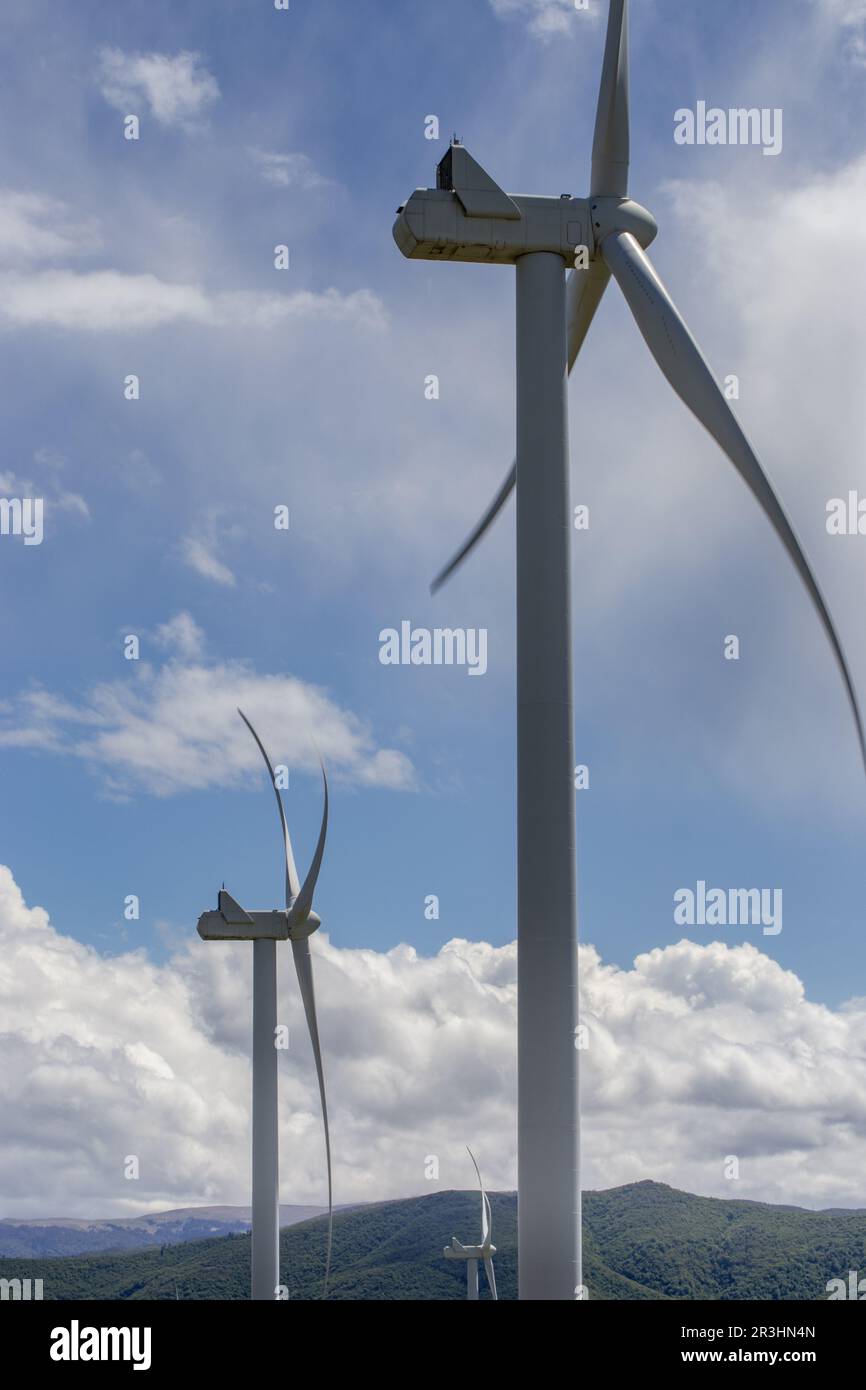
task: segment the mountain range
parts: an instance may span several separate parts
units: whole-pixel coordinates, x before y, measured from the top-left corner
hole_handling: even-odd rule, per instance
[[[176,1209],[137,1217],[104,1219],[51,1218],[33,1219],[6,1218],[0,1221],[0,1257],[25,1258],[54,1257],[173,1244],[211,1237],[249,1232],[251,1219],[251,1208],[239,1206],[213,1206],[209,1207]],[[280,1226],[287,1227],[322,1214],[326,1209],[320,1206],[280,1205]]]
[[[642,1182],[584,1195],[585,1278],[592,1300],[824,1300],[828,1282],[866,1268],[866,1210],[815,1211],[743,1200],[698,1197],[654,1182]],[[454,1235],[466,1244],[480,1235],[479,1193],[452,1191],[340,1210],[335,1215],[330,1299],[340,1300],[449,1300],[465,1298],[465,1267],[443,1258],[442,1251]],[[49,1258],[0,1260],[0,1278],[42,1279],[44,1299],[247,1299],[249,1278],[249,1237],[245,1230],[199,1239],[178,1238],[145,1248]],[[285,1227],[280,1236],[280,1269],[292,1300],[322,1297],[327,1220],[317,1215]],[[491,1193],[496,1275],[500,1299],[517,1298],[516,1193]],[[163,1213],[168,1231],[196,1225],[202,1213],[227,1212],[230,1223],[240,1208]],[[482,1271],[481,1299],[490,1298]]]

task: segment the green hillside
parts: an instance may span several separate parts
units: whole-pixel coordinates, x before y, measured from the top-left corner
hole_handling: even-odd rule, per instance
[[[644,1182],[585,1196],[585,1222],[606,1263],[624,1276],[676,1299],[769,1300],[826,1299],[826,1282],[858,1269],[866,1276],[866,1210],[811,1211],[756,1202],[696,1197],[656,1183]]]
[[[585,1275],[591,1298],[605,1300],[686,1299],[823,1299],[828,1278],[846,1277],[850,1269],[866,1271],[866,1211],[814,1212],[753,1202],[695,1197],[659,1184],[646,1182],[584,1195]],[[449,1192],[368,1206],[336,1214],[330,1298],[340,1300],[445,1300],[465,1298],[465,1270],[441,1255],[451,1236],[472,1240],[480,1223],[478,1193]],[[231,1236],[128,1252],[34,1260],[0,1260],[0,1278],[43,1278],[45,1299],[243,1299],[248,1296],[249,1236]],[[321,1297],[326,1222],[320,1217],[281,1231],[281,1269],[293,1300]],[[497,1283],[501,1299],[516,1299],[516,1195],[492,1194]],[[482,1272],[481,1298],[490,1297]]]

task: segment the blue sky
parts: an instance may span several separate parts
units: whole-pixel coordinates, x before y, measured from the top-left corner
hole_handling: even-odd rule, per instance
[[[452,130],[509,191],[585,193],[606,5],[582,14],[552,0],[442,0],[434,6],[299,0],[281,14],[266,0],[61,6],[42,0],[7,0],[0,22],[0,338],[4,423],[0,470],[47,497],[43,545],[2,537],[1,855],[29,903],[43,906],[58,929],[107,953],[141,947],[159,964],[188,937],[222,881],[248,906],[277,905],[281,876],[274,807],[245,732],[225,717],[237,686],[276,757],[293,767],[287,809],[302,872],[317,834],[321,800],[301,717],[314,718],[333,781],[331,832],[317,905],[334,946],[436,953],[453,937],[505,946],[515,938],[513,506],[451,587],[432,600],[427,585],[497,487],[514,449],[513,283],[505,268],[407,264],[391,240],[394,211],[415,185],[429,185]],[[679,941],[672,894],[694,883],[783,889],[782,935],[732,928],[720,935],[730,947],[748,941],[802,979],[810,999],[834,1006],[866,991],[862,898],[866,781],[833,658],[792,568],[740,482],[659,376],[615,288],[609,291],[570,386],[573,501],[589,504],[593,523],[574,549],[576,744],[592,788],[578,795],[580,934],[611,965]],[[859,0],[736,0],[722,5],[636,0],[632,22],[632,191],[660,221],[653,259],[715,369],[741,375],[740,415],[809,548],[866,703],[863,539],[826,536],[825,501],[864,487],[862,277],[852,280],[861,223],[866,12]],[[677,147],[673,111],[703,101],[784,109],[784,152]],[[488,628],[489,672],[381,666],[378,632],[401,623]],[[141,55],[186,55],[185,70],[141,68]],[[123,140],[124,112],[140,114],[141,140]],[[273,531],[272,507],[290,505],[290,533]],[[741,661],[721,659],[725,634],[741,636]],[[140,895],[142,920],[124,924],[123,899]],[[141,662],[123,660],[123,636],[140,636]],[[291,270],[273,269],[275,244],[290,245]],[[440,375],[441,399],[424,400],[426,374]],[[140,376],[141,399],[124,400],[126,374]],[[441,141],[424,140],[427,114],[439,116]],[[440,896],[440,920],[424,920],[426,895]]]
[[[321,334],[305,353],[303,324],[278,332],[208,332],[181,322],[136,332],[6,328],[0,340],[7,391],[3,466],[42,483],[36,452],[63,456],[63,485],[86,499],[90,521],[65,513],[41,548],[2,547],[6,578],[3,698],[34,684],[71,699],[98,682],[133,679],[120,642],[187,610],[206,633],[210,655],[318,684],[370,724],[379,743],[405,748],[419,774],[416,792],[338,788],[322,900],[335,941],[387,947],[406,939],[428,952],[453,934],[504,942],[513,936],[514,809],[511,513],[450,592],[431,603],[426,585],[506,466],[513,433],[512,288],[508,271],[404,264],[389,235],[395,205],[432,174],[453,128],[508,188],[584,191],[601,35],[597,14],[563,14],[566,30],[533,40],[520,7],[503,21],[481,0],[403,15],[383,4],[297,4],[285,15],[264,4],[90,5],[84,13],[33,4],[7,6],[3,125],[17,133],[1,152],[3,185],[64,202],[72,219],[98,219],[102,246],[84,264],[266,294],[368,288],[383,304],[390,324],[370,372],[363,335]],[[710,658],[721,626],[772,626],[788,608],[823,683],[819,717],[839,723],[838,756],[856,764],[856,748],[813,615],[743,494],[727,545],[741,550],[736,567],[707,577],[701,610],[681,610],[691,578],[668,572],[664,594],[626,594],[584,658],[581,584],[576,583],[577,744],[591,768],[592,790],[579,800],[582,933],[614,961],[674,938],[672,888],[697,881],[784,887],[787,928],[771,948],[824,998],[839,998],[866,965],[860,922],[860,845],[866,789],[853,787],[842,816],[809,807],[808,789],[782,809],[721,786],[709,755],[684,746],[657,705],[690,705],[685,722],[711,740],[714,704],[736,699],[737,676]],[[633,21],[634,192],[656,208],[663,230],[654,256],[709,355],[732,329],[703,308],[699,282],[677,271],[677,231],[655,191],[667,179],[716,179],[734,200],[758,178],[781,190],[828,155],[836,166],[856,151],[861,93],[840,51],[830,50],[817,92],[846,89],[839,120],[832,102],[791,104],[787,73],[766,76],[768,36],[779,22],[786,48],[813,19],[808,7],[636,5]],[[218,879],[265,898],[280,885],[271,809],[256,778],[224,791],[112,802],[81,760],[8,747],[4,752],[4,843],[19,881],[82,939],[107,943],[126,892],[142,897],[141,942],[157,949],[156,920],[190,931]],[[141,141],[122,140],[122,114],[101,96],[98,52],[109,45],[128,52],[195,50],[220,88],[197,129],[159,125],[144,106]],[[683,149],[672,142],[672,110],[702,96],[711,103],[785,106],[785,150],[777,161],[750,149]],[[490,628],[490,672],[481,680],[460,671],[379,667],[377,632],[402,620]],[[574,496],[592,496],[597,473],[617,466],[600,452],[591,342],[571,395]],[[224,545],[241,581],[230,590],[185,569],[172,550],[213,509],[245,535]],[[618,398],[640,448],[640,411],[629,403],[631,372],[647,372],[641,343],[618,307],[606,303],[592,337],[623,366]],[[249,151],[305,154],[323,185],[307,189],[267,184]],[[707,530],[722,464],[687,421],[682,446],[702,449],[708,508],[684,524]],[[301,847],[315,835],[317,787],[299,775],[289,808]],[[686,622],[676,661],[686,681],[647,662],[660,627]],[[269,536],[259,498],[272,489],[293,510],[290,538]],[[437,455],[454,445],[468,472],[448,470],[447,520],[437,518]],[[406,494],[400,517],[358,500],[372,467],[374,486]],[[637,656],[612,711],[603,688],[626,644]],[[789,646],[776,654],[788,689],[804,656]],[[770,589],[757,612],[748,598],[758,564]],[[423,377],[438,367],[444,400],[424,401]],[[271,246],[290,244],[291,271],[273,271]],[[639,525],[640,498],[621,498],[625,527]],[[123,400],[126,372],[140,374],[142,400]],[[443,141],[423,140],[424,116],[438,113]],[[440,894],[441,920],[424,921],[426,894]],[[307,481],[318,494],[314,518],[305,519]],[[751,557],[738,547],[739,527],[750,527]],[[589,543],[615,523],[600,514]],[[648,380],[666,408],[667,386]],[[780,764],[804,751],[788,744]]]

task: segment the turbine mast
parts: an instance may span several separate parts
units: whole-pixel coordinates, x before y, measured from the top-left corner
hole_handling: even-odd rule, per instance
[[[462,147],[454,145],[439,164],[436,190],[417,190],[399,212],[393,235],[403,254],[412,259],[447,259],[517,267],[517,482],[518,1004],[518,1164],[519,1298],[529,1300],[573,1300],[581,1283],[579,1220],[577,1053],[577,951],[575,917],[575,834],[570,623],[568,446],[566,388],[569,363],[566,328],[566,266],[575,264],[578,249],[593,245],[589,202],[566,195],[554,197],[507,195]],[[598,276],[584,269],[574,297],[573,350],[575,357],[608,279],[604,268]],[[508,479],[497,500],[458,557],[457,564],[486,529],[511,489]]]
[[[262,938],[253,940],[252,1154],[251,1300],[274,1301],[279,1280],[279,1156],[278,1123],[278,1052],[275,1044],[277,1021],[277,941]]]
[[[572,1300],[580,1283],[580,1186],[578,1169],[577,982],[575,863],[576,850],[571,645],[565,264],[562,257],[541,251],[517,259],[517,590],[518,1038],[518,1243],[520,1299]]]
[[[302,888],[299,882],[286,817],[270,758],[252,723],[238,710],[261,754],[276,796],[285,858],[286,909],[247,912],[224,888],[219,892],[217,910],[203,912],[196,927],[202,940],[252,941],[253,950],[252,1149],[251,1299],[270,1302],[280,1297],[279,1262],[279,1179],[277,1009],[277,941],[291,940],[292,952],[316,1067],[324,1130],[328,1200],[328,1226],[323,1297],[327,1298],[331,1256],[333,1209],[331,1155],[324,1073],[315,1003],[309,936],[321,925],[321,919],[312,909],[313,895],[324,852],[328,818],[328,782],[323,765],[324,805],[323,818],[314,859]]]

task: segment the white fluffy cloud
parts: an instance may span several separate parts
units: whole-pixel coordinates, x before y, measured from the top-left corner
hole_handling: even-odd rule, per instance
[[[244,945],[189,942],[164,966],[155,966],[141,949],[107,958],[56,930],[42,909],[26,905],[9,869],[0,867],[0,1103],[8,1120],[0,1147],[0,1183],[6,1215],[121,1214],[167,1206],[248,1201],[250,954]],[[866,1136],[866,1000],[835,1011],[806,1001],[800,980],[752,947],[684,942],[640,956],[628,971],[603,965],[592,946],[581,949],[583,1016],[592,1031],[583,1077],[585,1187],[600,1187],[650,1177],[699,1192],[817,1205],[861,1204]],[[452,939],[431,959],[404,945],[387,952],[336,949],[321,931],[314,940],[319,1015],[326,1061],[338,1201],[369,1200],[432,1190],[423,1173],[426,1155],[439,1155],[441,1187],[467,1186],[465,1142],[480,1154],[491,1189],[515,1185],[516,949]],[[281,1058],[282,1200],[320,1202],[324,1195],[323,1150],[314,1071],[288,951],[280,964],[280,1018],[290,1025],[291,1047]],[[729,1154],[740,1158],[740,1181],[725,1182],[722,1163]],[[129,1153],[139,1157],[140,1181],[125,1181],[122,1164]]]
[[[218,82],[202,64],[201,54],[185,51],[172,55],[161,53],[127,53],[115,47],[105,47],[99,53],[99,83],[102,94],[108,103],[125,114],[139,114],[137,107],[144,103],[157,122],[164,127],[180,126],[188,128],[200,122],[205,112],[220,96]]]
[[[749,943],[733,947],[717,942],[705,945],[686,940],[639,956],[630,972],[603,966],[594,950],[583,952],[583,1008],[592,1036],[584,1089],[591,1182],[611,1184],[649,1176],[691,1190],[815,1206],[863,1205],[862,1167],[866,1146],[865,1058],[866,1001],[857,1000],[837,1011],[807,1001],[801,981]],[[740,1159],[740,1181],[725,1181],[721,1175],[727,1155]]]
[[[130,274],[112,270],[85,272],[61,269],[23,274],[12,272],[0,275],[0,319],[15,327],[50,327],[89,332],[133,332],[182,323],[216,327],[250,326],[267,330],[290,322],[317,319],[377,329],[384,327],[385,313],[381,300],[369,290],[341,294],[333,287],[322,292],[298,291],[281,295],[249,291],[212,292],[200,285],[169,282],[151,273]]]
[[[235,711],[241,706],[257,726],[276,759],[290,766],[316,768],[316,758],[308,735],[313,734],[324,759],[335,774],[357,784],[406,789],[414,785],[414,770],[406,755],[395,749],[377,747],[369,726],[318,687],[288,675],[261,675],[241,662],[203,663],[169,659],[162,667],[153,667],[144,661],[131,663],[129,678],[96,684],[78,704],[41,689],[27,691],[0,713],[0,745],[46,749],[82,758],[100,771],[111,794],[123,798],[139,790],[158,795],[234,784],[260,765],[260,756]],[[199,629],[182,614],[160,630],[157,641],[185,644],[189,653],[204,640]]]

